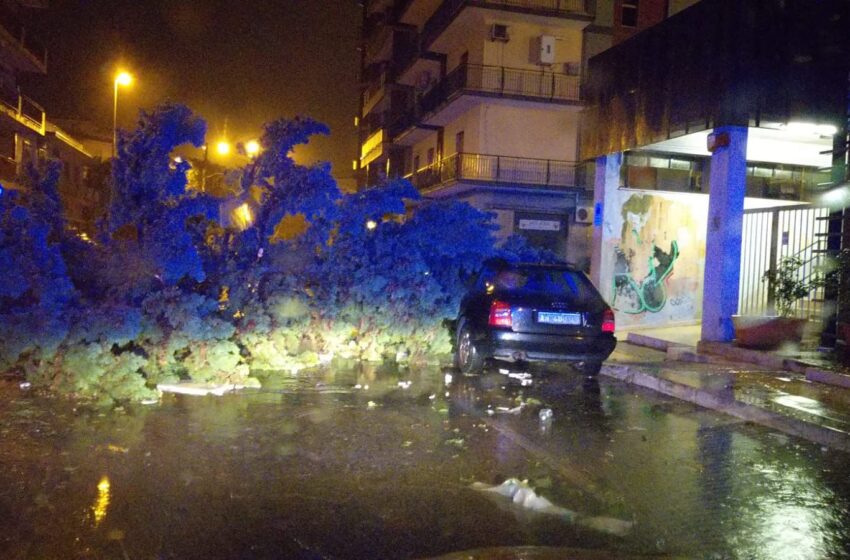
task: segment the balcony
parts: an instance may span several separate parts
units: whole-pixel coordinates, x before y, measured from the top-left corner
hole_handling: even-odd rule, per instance
[[[387,139],[383,129],[379,129],[368,137],[361,147],[360,165],[365,166],[381,156],[384,152],[385,145]]]
[[[26,127],[44,136],[46,126],[45,111],[41,106],[29,98],[16,92],[8,92],[3,89],[0,93],[0,115],[5,115]]]
[[[386,111],[370,113],[360,121],[360,130],[363,135],[368,138],[380,129],[386,129],[390,139],[398,134],[403,129],[405,121],[402,113],[395,112],[388,110]]]
[[[423,50],[429,49],[431,45],[446,29],[465,7],[475,7],[509,11],[524,14],[552,17],[578,19],[589,21],[593,19],[587,9],[586,0],[445,0],[427,21],[422,29],[421,44]]]
[[[567,188],[577,186],[578,165],[574,162],[468,153],[457,153],[406,176],[417,189],[424,191],[433,190],[443,185],[461,181],[489,183],[499,183],[514,186]]]
[[[46,73],[47,55],[47,50],[38,40],[30,35],[14,13],[0,3],[0,45],[4,45],[3,50],[9,50],[8,55],[4,54],[3,58],[13,65],[19,70],[25,72]]]
[[[580,101],[580,80],[578,76],[563,74],[485,65],[466,64],[458,67],[450,73],[436,86],[423,96],[420,102],[421,114],[429,114],[461,93],[469,93],[488,96],[565,103],[576,103]]]

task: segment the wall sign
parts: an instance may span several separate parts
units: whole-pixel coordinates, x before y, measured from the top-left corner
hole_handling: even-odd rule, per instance
[[[550,220],[528,219],[520,219],[518,225],[519,229],[525,230],[548,231],[560,231],[561,227],[561,223],[560,220]]]

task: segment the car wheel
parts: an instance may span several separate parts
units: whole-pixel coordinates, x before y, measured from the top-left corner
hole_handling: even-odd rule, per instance
[[[470,328],[462,323],[458,332],[455,356],[455,365],[462,373],[469,374],[475,374],[480,373],[483,369],[483,359],[477,350],[472,339],[472,333]]]
[[[598,361],[587,361],[581,363],[578,368],[581,373],[586,376],[593,377],[597,376],[601,370],[602,362]]]

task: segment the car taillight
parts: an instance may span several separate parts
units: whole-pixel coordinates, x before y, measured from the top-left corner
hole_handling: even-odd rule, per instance
[[[489,326],[502,327],[511,327],[512,325],[511,307],[508,303],[500,301],[495,301],[491,304],[488,323]]]
[[[601,329],[603,333],[615,333],[615,317],[614,312],[610,309],[606,309],[603,314]]]

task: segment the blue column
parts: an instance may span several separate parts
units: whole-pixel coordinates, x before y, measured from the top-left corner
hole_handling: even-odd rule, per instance
[[[604,242],[604,218],[607,212],[619,212],[618,208],[611,209],[606,207],[606,200],[610,202],[614,198],[614,194],[620,185],[620,172],[622,160],[622,153],[618,153],[597,157],[595,169],[593,231],[591,257],[591,280],[605,298],[610,299],[612,294],[606,293],[605,286],[610,286],[612,272],[607,265],[602,253]]]
[[[720,127],[713,132],[720,141],[711,158],[708,219],[704,281],[701,338],[705,341],[723,342],[734,339],[734,329],[730,317],[737,312],[739,289],[743,215],[746,180],[747,127]]]

